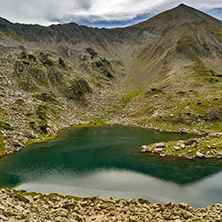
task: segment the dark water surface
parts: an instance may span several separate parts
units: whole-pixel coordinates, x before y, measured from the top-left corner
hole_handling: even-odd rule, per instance
[[[208,160],[199,160],[191,161],[172,158],[164,158],[138,153],[141,145],[162,141],[182,139],[188,138],[188,136],[154,132],[141,129],[120,127],[100,127],[98,128],[87,128],[65,131],[58,139],[42,144],[32,146],[18,153],[11,155],[0,160],[0,186],[9,186],[29,191],[33,191],[46,193],[55,192],[63,194],[71,194],[77,196],[93,196],[98,195],[102,197],[106,197],[115,196],[119,198],[145,198],[153,202],[164,202],[168,201],[179,202],[188,202],[194,207],[204,207],[210,204],[222,203],[222,161]]]

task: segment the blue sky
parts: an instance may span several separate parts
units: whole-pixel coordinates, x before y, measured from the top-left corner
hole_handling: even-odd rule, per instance
[[[131,25],[147,19],[161,12],[172,8],[182,3],[183,3],[203,11],[221,20],[222,20],[222,0],[168,0],[94,0],[23,0],[0,0],[0,16],[14,22],[30,24],[39,24],[47,26],[53,24],[74,22],[82,25],[86,25],[96,27],[117,27]]]

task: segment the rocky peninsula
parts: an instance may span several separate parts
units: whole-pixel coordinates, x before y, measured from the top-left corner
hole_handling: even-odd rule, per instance
[[[199,158],[211,158],[222,159],[222,137],[221,133],[214,133],[207,136],[199,138],[193,138],[188,140],[182,141],[184,140],[166,142],[162,142],[148,145],[143,145],[140,151],[140,152],[145,153],[159,154],[162,157],[168,156],[172,156],[184,158],[192,160],[192,159]]]

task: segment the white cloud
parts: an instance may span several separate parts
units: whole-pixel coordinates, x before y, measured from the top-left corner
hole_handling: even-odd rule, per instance
[[[99,21],[116,21],[129,20],[135,18],[137,15],[146,13],[155,14],[176,6],[182,2],[179,0],[107,0],[38,0],[0,0],[0,16],[5,18],[13,22],[28,23],[35,23],[43,25],[49,25],[58,21],[68,22],[72,21],[77,22],[84,19],[92,22]],[[183,3],[184,3],[201,10],[209,10],[215,8],[222,8],[222,0],[184,0]]]

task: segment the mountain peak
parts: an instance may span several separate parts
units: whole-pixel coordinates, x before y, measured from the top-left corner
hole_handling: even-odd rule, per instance
[[[182,3],[173,9],[172,10],[176,9],[179,10],[177,9],[185,11],[189,11],[192,10],[190,11],[195,10],[196,12],[197,9],[191,7]]]
[[[190,7],[182,3],[179,5],[178,6],[178,7],[182,8],[186,8]]]

